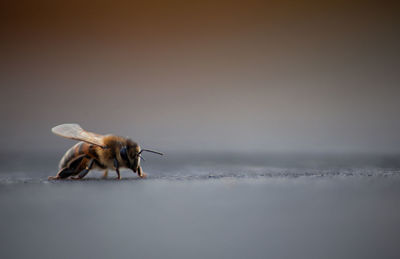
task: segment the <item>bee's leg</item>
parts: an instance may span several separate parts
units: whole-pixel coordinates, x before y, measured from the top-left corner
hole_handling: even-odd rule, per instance
[[[108,177],[108,170],[106,169],[103,173],[103,174],[102,178],[105,179]]]
[[[50,176],[49,175],[48,180],[55,180],[68,178],[70,176],[74,174],[75,170],[67,167],[66,168],[62,168],[57,174],[56,176]]]
[[[81,179],[87,175],[87,174],[92,168],[95,161],[95,160],[93,157],[89,162],[86,168],[80,172],[78,176],[71,178],[76,180],[78,179]]]
[[[67,167],[65,167],[61,169],[60,170],[55,177],[50,176],[48,179],[50,180],[63,179],[67,178],[71,176],[76,173],[76,171],[81,162],[82,162],[83,158],[85,158],[85,155],[81,155],[83,156],[79,156],[70,162]]]
[[[146,173],[144,173],[140,165],[138,168],[138,176],[141,178],[146,178],[147,174],[146,176]]]
[[[114,166],[117,173],[117,179],[120,180],[121,178],[119,170],[119,164],[117,159],[115,157],[114,159]]]
[[[119,168],[116,168],[117,175],[117,179],[120,180],[121,180],[120,171],[119,173]]]

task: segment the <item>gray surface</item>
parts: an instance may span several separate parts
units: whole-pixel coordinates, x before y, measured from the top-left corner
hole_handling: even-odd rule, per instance
[[[42,164],[43,170],[38,170],[40,164],[22,172],[23,165],[16,171],[2,169],[0,176],[0,248],[0,258],[398,258],[400,254],[398,243],[400,236],[400,183],[399,170],[379,167],[350,168],[344,167],[333,169],[325,165],[319,168],[303,167],[291,161],[297,168],[280,166],[270,167],[251,161],[254,166],[235,164],[234,159],[226,157],[212,160],[192,159],[190,164],[174,165],[165,161],[162,173],[163,162],[152,157],[145,168],[151,178],[139,181],[129,172],[123,172],[124,181],[96,179],[100,175],[93,172],[87,181],[48,182],[45,178],[53,164]],[[287,172],[284,174],[254,174],[255,167],[257,172]],[[296,172],[315,172],[315,174],[296,174]],[[352,171],[359,174],[340,173]]]

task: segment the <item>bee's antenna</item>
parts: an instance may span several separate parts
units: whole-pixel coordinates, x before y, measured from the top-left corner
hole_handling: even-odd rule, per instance
[[[143,151],[145,151],[153,153],[160,155],[163,155],[163,153],[151,150],[147,149],[143,149],[139,152],[139,156]]]

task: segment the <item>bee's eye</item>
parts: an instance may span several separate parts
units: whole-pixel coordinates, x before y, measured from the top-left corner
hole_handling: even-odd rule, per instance
[[[129,161],[128,156],[127,148],[125,146],[121,148],[120,153],[122,159],[126,161]]]

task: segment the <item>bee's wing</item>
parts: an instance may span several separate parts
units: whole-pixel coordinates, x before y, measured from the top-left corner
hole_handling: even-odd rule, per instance
[[[67,138],[86,142],[97,145],[103,147],[104,147],[103,138],[104,136],[102,135],[86,131],[82,129],[80,125],[76,124],[63,124],[52,128],[52,132],[57,135]]]

